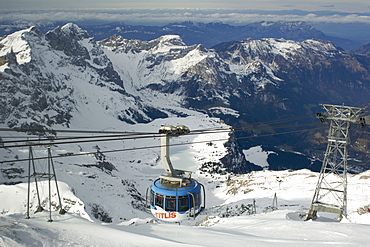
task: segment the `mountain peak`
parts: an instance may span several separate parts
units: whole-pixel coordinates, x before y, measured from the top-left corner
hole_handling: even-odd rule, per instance
[[[78,56],[83,57],[87,59],[89,58],[88,52],[85,47],[84,47],[78,42],[84,39],[88,39],[91,38],[86,31],[82,29],[75,24],[69,23],[62,27],[58,27],[53,30],[46,33],[46,37],[49,41],[50,45],[55,49],[64,51],[66,55],[73,56]]]
[[[81,39],[85,38],[89,38],[90,37],[87,32],[87,31],[84,30],[77,25],[73,23],[67,23],[66,25],[62,26],[60,30],[67,35],[71,36],[75,36]]]
[[[29,28],[15,32],[12,34],[5,36],[0,42],[0,57],[3,61],[0,66],[2,72],[8,65],[6,65],[8,61],[13,61],[18,64],[22,64],[27,63],[31,61],[31,56],[30,41],[39,41],[44,35],[34,26],[29,27]]]
[[[159,41],[159,43],[166,45],[187,46],[186,45],[183,41],[179,35],[164,35],[155,40],[155,41]]]
[[[38,36],[42,36],[43,35],[41,31],[35,26],[31,26],[30,28],[24,30],[25,32],[34,34]]]
[[[249,25],[261,26],[266,28],[271,27],[275,27],[273,28],[280,27],[288,27],[292,28],[301,29],[303,28],[307,30],[314,29],[315,29],[313,25],[309,24],[304,21],[260,21],[262,22],[258,22],[250,24]]]

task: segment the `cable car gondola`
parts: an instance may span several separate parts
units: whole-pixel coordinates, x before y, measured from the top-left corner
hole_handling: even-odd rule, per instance
[[[169,137],[187,134],[191,131],[185,126],[181,125],[175,127],[170,125],[162,125],[159,131],[161,134],[161,160],[165,168],[166,174],[157,179],[147,188],[146,195],[146,199],[147,209],[158,219],[170,222],[179,222],[185,220],[194,219],[205,207],[205,193],[204,186],[196,180],[191,178],[191,172],[174,169],[170,160],[169,153]]]

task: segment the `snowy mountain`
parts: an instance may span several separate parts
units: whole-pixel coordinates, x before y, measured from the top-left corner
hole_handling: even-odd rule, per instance
[[[84,30],[74,24],[68,24],[43,34],[35,27],[13,33],[0,39],[1,134],[0,217],[0,244],[7,246],[43,244],[61,246],[69,244],[86,246],[97,245],[180,245],[223,246],[232,239],[239,246],[248,241],[260,246],[270,246],[277,242],[289,245],[308,244],[324,245],[343,242],[350,244],[363,245],[369,241],[364,235],[369,225],[367,172],[349,176],[348,217],[340,222],[303,222],[299,215],[308,212],[318,174],[301,168],[311,168],[321,160],[316,154],[324,151],[317,146],[325,146],[324,131],[328,128],[313,117],[319,103],[367,104],[369,92],[369,73],[368,62],[327,42],[314,40],[307,40],[300,42],[278,39],[247,40],[221,44],[212,49],[197,45],[187,46],[178,35],[167,35],[150,41],[128,40],[116,35],[104,40],[97,42]],[[184,222],[174,234],[174,225],[155,221],[145,210],[145,195],[148,185],[163,173],[160,155],[158,129],[162,124],[187,125],[192,132],[188,135],[172,138],[171,158],[176,168],[187,170],[206,187],[207,209],[194,221]],[[39,181],[40,203],[46,212],[36,213],[38,202],[35,182],[31,181],[30,219],[24,219],[27,209],[27,185],[29,168],[30,142],[34,145],[31,152],[35,158],[35,171],[46,173],[48,163],[46,141],[51,150],[65,215],[58,215],[59,204],[53,183],[51,209],[54,222],[46,222],[49,216],[48,185],[46,181]],[[361,134],[352,147],[363,152],[351,161],[353,171],[364,171],[369,164],[360,159],[368,156],[368,139]],[[215,233],[220,237],[218,244],[208,243]],[[278,135],[281,128],[298,134]],[[320,235],[328,227],[334,234]],[[278,205],[271,204],[276,192]],[[315,122],[321,129],[310,129]],[[254,215],[253,200],[257,201]],[[270,212],[277,207],[280,211]],[[353,232],[348,233],[349,225]]]
[[[2,104],[7,106],[1,109],[1,122],[10,127],[27,128],[48,128],[53,125],[74,126],[73,121],[90,123],[88,128],[104,128],[93,124],[96,110],[111,118],[117,118],[126,123],[147,123],[155,119],[177,116],[184,117],[202,112],[220,118],[228,124],[234,126],[246,126],[250,135],[275,133],[273,123],[263,123],[307,114],[307,119],[295,120],[288,125],[299,126],[318,122],[313,115],[320,110],[319,103],[344,104],[354,106],[362,106],[368,102],[370,76],[368,62],[362,57],[344,51],[329,42],[309,39],[301,42],[281,39],[265,39],[223,43],[209,50],[200,45],[187,46],[178,35],[167,35],[150,41],[128,40],[116,35],[104,40],[97,42],[84,30],[73,24],[68,24],[50,31],[45,36],[34,27],[4,37],[1,41],[1,54]],[[223,160],[230,168],[237,159],[241,166],[235,167],[229,171],[242,173],[259,168],[243,160],[240,150],[263,144],[264,150],[278,152],[289,149],[288,155],[295,165],[285,166],[275,163],[271,167],[296,169],[307,167],[318,170],[318,164],[312,161],[312,157],[321,157],[324,148],[323,131],[299,131],[291,135],[255,139],[245,138],[229,144],[231,155]],[[360,166],[355,162],[352,169],[359,171],[366,169],[368,142],[364,148],[353,150],[358,159],[365,163]],[[247,132],[235,132],[236,137],[242,137]],[[258,122],[266,125],[261,132]],[[305,155],[298,156],[290,154],[298,152]],[[289,126],[284,131],[293,131]]]
[[[2,61],[1,72],[3,99],[3,105],[8,105],[8,109],[2,109],[2,119],[6,121],[6,126],[24,128],[35,126],[35,128],[45,127],[57,124],[69,126],[72,113],[77,110],[81,104],[89,104],[95,98],[102,98],[101,96],[92,94],[84,95],[86,91],[97,86],[102,90],[99,94],[107,93],[126,106],[126,112],[122,109],[110,114],[115,118],[118,117],[128,122],[147,121],[152,119],[143,112],[153,110],[143,107],[140,101],[125,92],[121,78],[113,68],[112,63],[96,43],[86,32],[75,25],[69,24],[61,28],[57,28],[44,35],[35,28],[20,31],[6,37],[2,41]],[[99,102],[100,107],[91,107],[95,110],[109,108],[111,102]],[[26,118],[30,119],[19,124],[19,120]]]

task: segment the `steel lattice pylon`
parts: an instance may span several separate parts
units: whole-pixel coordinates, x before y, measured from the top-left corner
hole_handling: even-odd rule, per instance
[[[351,122],[359,124],[363,127],[365,126],[365,120],[359,116],[363,113],[363,108],[334,105],[322,104],[323,109],[327,112],[324,114],[318,113],[317,116],[321,122],[325,122],[326,120],[330,120],[330,127],[328,137],[328,145],[324,157],[318,181],[310,209],[307,216],[307,220],[317,218],[317,211],[334,213],[338,214],[338,218],[340,219],[347,214],[347,147],[349,140],[349,131]]]
[[[42,179],[46,179],[50,182],[48,184],[48,188],[49,196],[48,194],[49,206],[49,222],[53,221],[51,217],[52,204],[51,197],[51,181],[54,177],[56,189],[59,201],[59,209],[60,207],[59,214],[64,214],[67,212],[63,208],[59,191],[54,164],[52,158],[51,151],[50,147],[47,148],[48,156],[48,172],[38,173],[36,171],[32,146],[30,144],[29,149],[29,156],[28,179],[28,186],[27,203],[27,207],[26,218],[29,219],[30,217],[30,211],[29,213],[31,203],[30,202],[30,186],[31,178],[34,178],[35,182],[37,198],[38,198],[38,205],[36,212],[41,212],[45,209],[41,205],[40,194],[38,184],[38,180]],[[31,165],[32,164],[33,172],[31,175]]]

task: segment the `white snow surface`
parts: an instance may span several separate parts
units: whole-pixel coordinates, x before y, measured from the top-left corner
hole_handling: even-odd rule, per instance
[[[4,56],[9,53],[12,52],[15,54],[16,58],[18,64],[21,64],[30,62],[31,58],[30,52],[31,52],[28,42],[24,40],[23,36],[30,31],[31,27],[29,29],[18,31],[14,33],[7,36],[7,38],[0,41],[0,46],[6,47],[6,49],[1,49],[0,52],[0,57]],[[0,66],[0,70],[2,73],[6,67],[7,69],[7,64]]]
[[[274,153],[271,151],[263,151],[262,147],[260,146],[256,146],[247,150],[243,150],[246,160],[247,160],[252,163],[263,168],[268,168],[269,166],[267,159],[269,154]]]
[[[298,217],[298,212],[306,212],[318,174],[305,170],[291,172],[287,171],[262,171],[230,178],[232,182],[222,183],[221,180],[201,179],[206,185],[209,199],[208,207],[218,207],[212,204],[217,200],[222,200],[225,204],[256,201],[257,209],[257,214],[222,218],[209,213],[201,215],[194,221],[184,222],[180,224],[175,224],[153,221],[150,215],[130,219],[126,221],[109,224],[91,220],[84,216],[83,203],[71,193],[67,185],[60,183],[62,197],[76,203],[68,211],[64,216],[52,211],[53,222],[48,222],[50,212],[46,211],[37,214],[31,213],[31,219],[25,219],[25,202],[27,188],[26,184],[0,185],[0,210],[0,246],[7,246],[247,246],[368,246],[370,239],[368,232],[370,220],[369,213],[359,214],[357,208],[368,204],[370,190],[369,185],[370,172],[349,176],[349,211],[348,218],[339,222],[322,217],[315,221],[304,221]],[[272,197],[275,192],[278,198],[278,211],[267,211],[263,209],[271,204]],[[279,184],[276,180],[276,176],[284,180]],[[115,203],[113,196],[108,203]],[[46,182],[40,185],[46,187]]]
[[[106,160],[114,164],[116,170],[107,173],[95,167],[84,167],[83,164],[97,164],[93,155],[58,158],[54,159],[63,208],[67,210],[66,215],[59,215],[57,206],[58,202],[55,187],[52,182],[52,222],[48,222],[50,215],[48,199],[48,181],[39,182],[42,205],[45,211],[36,214],[37,200],[34,181],[31,181],[30,219],[25,219],[27,210],[27,179],[23,178],[23,183],[12,185],[0,185],[0,246],[246,246],[356,246],[367,246],[370,240],[368,233],[370,221],[370,215],[368,211],[370,195],[370,171],[355,175],[348,175],[348,217],[339,222],[320,217],[318,221],[303,221],[299,214],[307,214],[319,174],[307,170],[291,171],[271,171],[267,170],[241,175],[220,175],[201,173],[196,168],[204,162],[216,162],[226,154],[223,144],[228,138],[228,132],[198,135],[187,135],[170,139],[173,144],[188,143],[171,149],[171,158],[175,167],[192,171],[195,179],[204,184],[206,191],[206,210],[193,221],[184,221],[180,225],[156,221],[149,213],[133,208],[130,194],[134,188],[144,197],[147,186],[164,171],[159,159],[159,148],[146,148],[138,150],[106,153]],[[217,119],[198,115],[181,118],[158,119],[148,124],[128,125],[96,112],[95,126],[106,126],[105,130],[121,130],[140,132],[156,132],[161,124],[186,125],[192,130],[228,127]],[[97,144],[102,151],[107,150],[156,146],[160,143],[158,138],[61,145],[51,147],[54,154],[91,152]],[[247,160],[262,166],[268,155],[258,146],[245,151]],[[112,223],[104,223],[91,216],[88,211],[93,203],[104,209],[112,218]],[[1,149],[1,156],[8,159],[17,154],[20,159],[28,156],[28,148],[20,148],[12,153]],[[240,211],[243,205],[251,205],[254,199],[256,203],[256,214],[249,215]],[[46,149],[34,147],[35,157],[46,156]],[[272,212],[271,205],[276,192],[278,203],[278,210]],[[46,162],[37,161],[36,166],[41,172],[46,170]],[[83,129],[84,122],[75,121],[74,129]],[[12,132],[8,135],[16,136],[21,134]],[[27,162],[22,166],[27,172]]]

